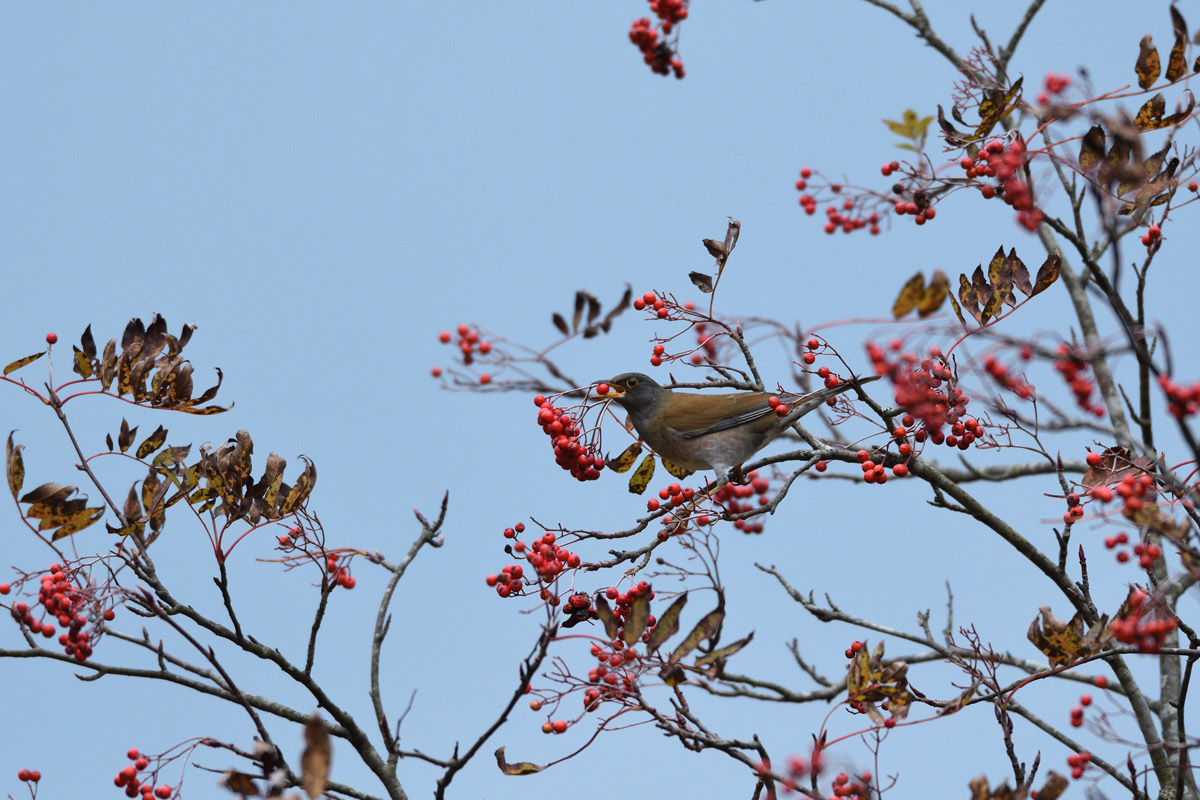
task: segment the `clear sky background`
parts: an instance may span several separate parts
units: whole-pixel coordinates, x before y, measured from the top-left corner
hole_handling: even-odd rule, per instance
[[[1015,226],[1010,209],[958,196],[921,230],[906,221],[879,236],[828,236],[796,206],[795,173],[804,164],[883,188],[878,165],[902,154],[880,119],[948,104],[954,69],[895,19],[864,3],[696,2],[683,29],[684,81],[650,75],[625,33],[648,9],[642,1],[526,3],[242,4],[8,4],[0,10],[0,269],[4,277],[0,363],[38,350],[50,329],[70,344],[89,322],[102,343],[134,316],[200,325],[189,350],[199,387],[220,365],[229,415],[178,420],[102,398],[70,406],[86,448],[96,452],[124,414],[134,423],[169,426],[173,442],[221,442],[241,427],[254,434],[259,469],[267,452],[314,458],[320,477],[312,502],[334,543],[401,556],[417,532],[409,508],[431,512],[450,490],[445,547],[423,553],[397,593],[385,658],[385,698],[394,717],[416,690],[403,745],[441,756],[476,737],[503,705],[538,624],[483,584],[504,563],[502,528],[530,517],[580,528],[619,529],[645,507],[617,478],[579,485],[554,465],[528,395],[443,393],[428,371],[451,356],[436,334],[463,321],[536,346],[554,340],[549,316],[585,287],[611,305],[626,283],[693,296],[685,274],[711,265],[698,240],[723,234],[726,214],[742,220],[742,239],[721,287],[718,312],[801,323],[887,315],[897,289],[915,270],[967,271],[1005,244],[1041,263],[1038,241]],[[722,572],[731,590],[727,632],[758,632],[732,669],[811,689],[784,647],[794,637],[824,674],[839,675],[852,629],[818,624],[751,566],[776,563],[798,587],[829,593],[843,608],[911,631],[918,611],[933,608],[935,630],[944,625],[945,581],[956,588],[956,624],[975,623],[984,642],[1036,659],[1023,634],[1041,604],[1066,605],[1046,581],[968,519],[930,510],[920,485],[800,484],[761,537],[722,536]],[[130,746],[156,753],[192,735],[249,745],[253,731],[240,711],[172,689],[114,677],[82,684],[61,664],[3,662],[6,719],[0,739],[0,790],[22,797],[18,767],[42,770],[41,798],[118,796],[111,782]],[[455,779],[451,797],[607,796],[749,797],[748,771],[719,753],[691,754],[646,726],[605,736],[573,761],[531,778],[504,778],[485,754]],[[1032,89],[1045,75],[1086,65],[1099,88],[1130,84],[1140,36],[1170,42],[1166,3],[1050,2],[1011,63]],[[964,796],[971,776],[1005,777],[1007,766],[991,708],[982,707],[892,736],[875,764],[863,746],[849,742],[830,753],[835,765],[898,776],[897,796]],[[274,536],[269,530],[240,546],[230,566],[236,594],[254,636],[299,654],[316,599],[310,576],[269,564]],[[316,673],[365,722],[368,639],[384,575],[359,562],[356,591],[334,594]],[[1195,237],[1179,224],[1156,266],[1149,306],[1173,333],[1180,377],[1196,376]],[[777,758],[807,749],[828,708],[713,703],[695,696],[717,730],[734,738],[759,732]],[[0,420],[26,444],[27,484],[80,481],[52,414],[10,388],[0,392]],[[654,326],[627,314],[608,338],[573,344],[558,357],[580,381],[646,369]],[[219,612],[204,536],[179,516],[156,546],[160,565],[190,603]],[[1062,508],[1047,481],[979,492],[1047,548]],[[995,40],[1007,40],[1021,4],[930,0],[926,9],[944,39],[967,51],[971,10]],[[540,734],[543,717],[522,709],[483,751],[506,744],[511,758],[545,763],[575,749],[591,734],[589,722],[558,738]],[[1011,331],[1067,330],[1066,296],[1059,286],[1021,311]],[[3,525],[2,567],[44,568],[49,563],[10,510]],[[261,665],[230,659],[247,689],[311,708],[310,702]],[[1093,589],[1113,607],[1134,575],[1103,557],[1094,533]],[[1017,722],[1018,755],[1064,771],[1067,751]],[[1026,702],[1063,727],[1075,692],[1030,690]],[[863,367],[862,340],[891,332],[875,325],[837,328],[830,338]],[[334,779],[378,790],[343,745],[335,750]],[[412,796],[427,796],[439,772],[413,760],[400,773]],[[934,668],[911,677],[921,691],[948,699],[954,673]],[[212,776],[188,770],[187,797],[223,797]],[[788,381],[787,354],[760,353],[766,380]],[[280,724],[275,735],[296,763],[301,732]],[[79,548],[104,548],[107,534],[98,525],[79,536]],[[105,474],[120,488],[142,475],[108,464]],[[584,648],[557,650],[580,672],[589,665]],[[195,761],[220,770],[233,764],[220,753],[201,752]],[[18,645],[16,626],[0,624],[0,645]],[[1094,742],[1096,750],[1121,762],[1126,748]],[[858,722],[835,714],[830,730],[847,733]],[[111,640],[96,655],[119,660]],[[1200,4],[1178,4],[1197,23]]]

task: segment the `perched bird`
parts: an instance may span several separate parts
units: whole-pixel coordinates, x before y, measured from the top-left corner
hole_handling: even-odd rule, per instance
[[[877,376],[849,381],[808,394],[749,392],[716,394],[677,392],[663,387],[650,377],[641,373],[625,373],[608,380],[608,395],[626,410],[639,435],[662,459],[687,470],[715,470],[721,477],[730,467],[739,467],[784,431],[795,420],[818,407],[828,399],[870,381],[877,380]],[[788,410],[781,416],[771,404],[770,397],[776,397]]]

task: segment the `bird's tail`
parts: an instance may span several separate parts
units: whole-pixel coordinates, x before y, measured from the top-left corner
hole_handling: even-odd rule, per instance
[[[800,398],[789,412],[785,420],[789,423],[818,408],[830,398],[857,388],[862,385],[878,380],[881,376],[876,375],[862,378],[855,377],[843,381],[836,386],[823,388]]]

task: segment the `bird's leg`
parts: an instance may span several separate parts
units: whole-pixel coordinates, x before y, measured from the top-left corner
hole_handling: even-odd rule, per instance
[[[733,467],[729,472],[727,479],[730,482],[743,485],[749,482],[743,471],[742,465],[739,464]]]

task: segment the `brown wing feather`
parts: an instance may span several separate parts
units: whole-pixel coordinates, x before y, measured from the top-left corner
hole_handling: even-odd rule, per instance
[[[710,395],[674,392],[672,400],[672,421],[683,420],[684,424],[677,423],[670,426],[677,434],[686,438],[692,438],[729,429],[773,413],[767,402],[768,395],[764,393],[739,393],[723,395]]]

